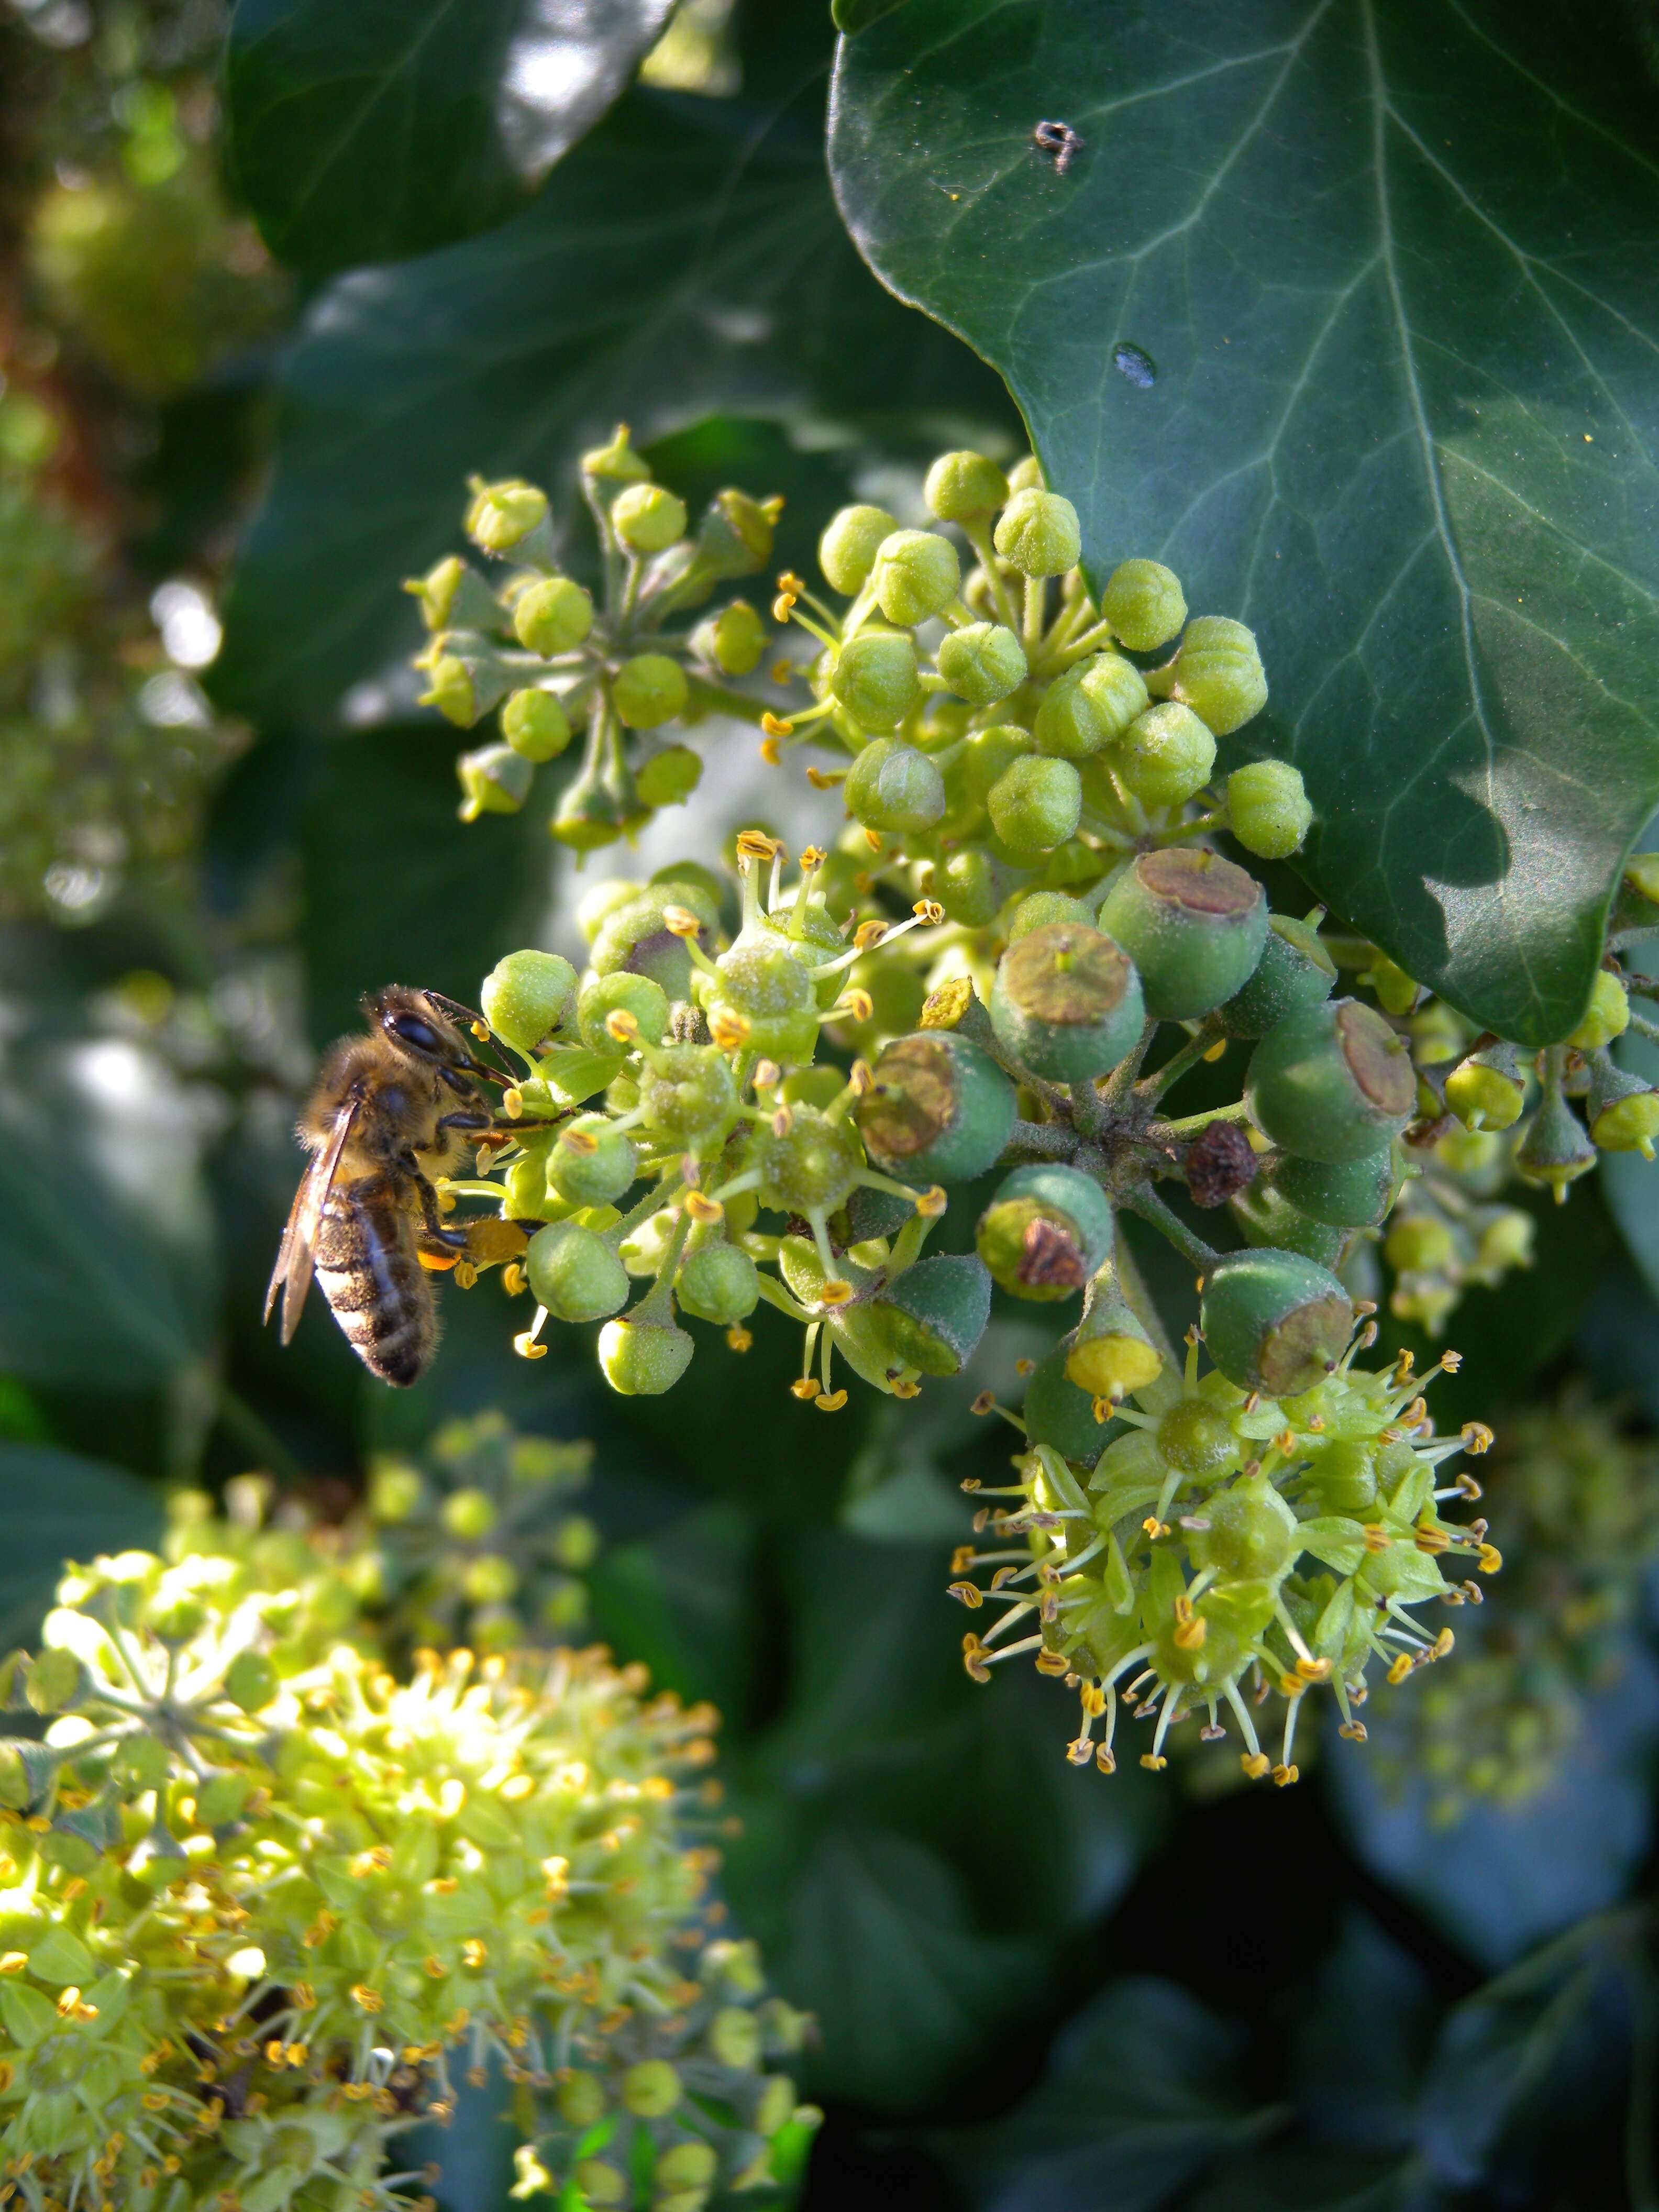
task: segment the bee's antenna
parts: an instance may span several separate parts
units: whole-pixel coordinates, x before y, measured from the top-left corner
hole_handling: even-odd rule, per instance
[[[460,1002],[436,991],[428,990],[424,995],[449,1015],[460,1017],[468,1030],[481,1042],[490,1037],[489,1028],[481,1013]],[[519,1079],[509,1069],[495,1066],[470,1055],[464,1064],[467,1073],[477,1074],[497,1083],[510,1085]]]

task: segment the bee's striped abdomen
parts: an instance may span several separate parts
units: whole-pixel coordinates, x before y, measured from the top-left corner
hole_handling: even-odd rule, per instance
[[[315,1278],[346,1337],[371,1371],[393,1385],[408,1386],[419,1379],[431,1359],[437,1336],[431,1284],[418,1259],[412,1224],[398,1205],[396,1192],[386,1177],[374,1176],[332,1188],[325,1202],[315,1245]]]

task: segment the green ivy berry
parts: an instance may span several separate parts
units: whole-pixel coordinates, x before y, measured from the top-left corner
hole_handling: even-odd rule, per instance
[[[483,550],[496,556],[507,554],[542,522],[549,511],[546,493],[520,480],[508,479],[492,484],[477,484],[464,519],[466,532]]]
[[[759,1274],[750,1255],[728,1242],[705,1244],[683,1261],[675,1285],[682,1308],[695,1316],[722,1327],[733,1326],[753,1311],[760,1298]]]
[[[963,450],[939,455],[929,469],[924,487],[924,498],[930,512],[941,520],[962,525],[983,520],[1006,503],[1010,490],[1007,477],[994,463],[976,453]]]
[[[1269,1478],[1246,1477],[1205,1499],[1201,1517],[1208,1526],[1194,1532],[1190,1553],[1195,1567],[1217,1570],[1224,1580],[1277,1582],[1288,1570],[1300,1548],[1297,1517]]]
[[[641,481],[619,492],[610,508],[611,522],[622,544],[632,551],[648,554],[664,550],[684,535],[688,519],[684,503],[663,486]]]
[[[561,755],[569,744],[572,731],[563,707],[556,695],[538,690],[521,690],[510,694],[501,709],[501,726],[509,746],[533,763],[544,763]]]
[[[650,976],[625,970],[617,970],[601,975],[590,975],[581,982],[577,1004],[578,1030],[582,1044],[599,1053],[622,1048],[605,1024],[611,1012],[623,1011],[633,1018],[640,1042],[651,1045],[660,1042],[669,1025],[669,1000],[661,986]]]
[[[1013,1086],[989,1056],[969,1040],[947,1030],[925,1030],[889,1043],[874,1065],[872,1086],[855,1109],[859,1127],[871,1157],[886,1171],[913,1183],[966,1182],[994,1167],[1006,1144],[1017,1113]]]
[[[483,578],[459,556],[451,555],[434,565],[422,578],[404,580],[404,589],[416,598],[424,628],[434,634],[459,629],[491,632],[502,627],[506,611]]]
[[[982,927],[995,917],[1012,883],[1024,879],[1000,862],[982,845],[972,845],[954,849],[932,874],[931,894],[943,905],[949,919],[969,927]]]
[[[1304,1214],[1319,1222],[1346,1228],[1378,1226],[1389,1214],[1402,1174],[1402,1157],[1397,1146],[1387,1146],[1375,1152],[1339,1163],[1322,1162],[1285,1153],[1275,1164],[1268,1174],[1273,1185]]]
[[[1304,1212],[1272,1182],[1261,1176],[1229,1200],[1230,1211],[1249,1244],[1297,1253],[1325,1267],[1334,1267],[1346,1243],[1350,1231],[1316,1220]]]
[[[744,938],[735,944],[717,961],[718,980],[709,978],[703,988],[703,1006],[711,1023],[722,1014],[735,1018],[748,1026],[744,1042],[750,1050],[787,1064],[811,1060],[816,1044],[817,1002],[813,981],[805,964],[785,944]]]
[[[1416,1080],[1407,1045],[1381,1016],[1358,1000],[1347,999],[1310,1006],[1282,1020],[1258,1043],[1248,1073],[1245,1096],[1254,1118],[1275,1143],[1309,1159],[1340,1163],[1372,1155],[1403,1130],[1416,1104]]]
[[[1293,918],[1275,915],[1269,918],[1269,930],[1259,963],[1244,986],[1218,1010],[1218,1017],[1228,1036],[1249,1039],[1260,1038],[1285,1017],[1328,999],[1337,979],[1337,969],[1314,928]]]
[[[890,1279],[876,1306],[902,1364],[925,1375],[946,1376],[959,1373],[983,1335],[989,1316],[992,1280],[981,1261],[971,1255],[945,1254],[923,1258]]]
[[[641,1100],[647,1127],[694,1149],[704,1147],[725,1133],[737,1116],[738,1094],[732,1070],[716,1048],[685,1045],[664,1048],[647,1068],[641,1085]]]
[[[457,762],[457,772],[465,795],[459,813],[464,821],[476,820],[482,812],[516,812],[527,798],[533,778],[533,763],[509,744],[494,744],[460,755]]]
[[[1136,558],[1121,562],[1109,579],[1101,596],[1100,610],[1122,642],[1133,651],[1152,651],[1177,636],[1187,618],[1187,605],[1179,580],[1168,567],[1150,559]]]
[[[686,676],[678,662],[663,653],[643,653],[623,661],[611,685],[612,700],[620,720],[629,728],[641,729],[653,728],[681,714],[690,696]]]
[[[1189,623],[1175,657],[1170,695],[1198,713],[1217,736],[1224,736],[1242,726],[1265,706],[1269,691],[1254,635],[1244,624],[1226,617],[1206,616]]]
[[[1037,890],[1022,895],[1007,921],[1006,933],[1010,945],[1039,928],[1057,923],[1092,930],[1095,925],[1092,909],[1082,901],[1060,890]]]
[[[1567,1186],[1595,1165],[1596,1153],[1583,1127],[1557,1088],[1547,1088],[1516,1152],[1516,1165],[1528,1179],[1543,1183],[1553,1192],[1559,1203],[1565,1200]]]
[[[945,786],[936,763],[918,749],[893,738],[875,738],[862,749],[847,773],[842,795],[848,813],[868,829],[889,833],[923,830],[939,820],[945,808]]]
[[[1227,779],[1226,795],[1230,824],[1236,838],[1245,848],[1261,858],[1283,860],[1299,849],[1312,823],[1313,812],[1300,772],[1291,763],[1265,758],[1234,771]]]
[[[1013,492],[996,525],[994,541],[996,551],[1022,574],[1033,578],[1059,576],[1077,565],[1081,551],[1080,526],[1074,506],[1060,495],[1036,488]]]
[[[568,577],[556,576],[534,581],[518,595],[513,605],[513,625],[520,642],[528,650],[549,659],[569,651],[584,641],[592,631],[594,605],[588,592]]]
[[[761,1174],[758,1194],[763,1205],[785,1213],[807,1215],[836,1212],[844,1204],[865,1162],[857,1129],[847,1118],[831,1118],[812,1107],[789,1108],[787,1127],[763,1123],[752,1140],[750,1159]]]
[[[1382,1249],[1389,1265],[1398,1272],[1442,1273],[1455,1261],[1458,1243],[1451,1225],[1434,1214],[1413,1213],[1399,1216],[1390,1225]]]
[[[672,1323],[635,1322],[623,1316],[608,1322],[600,1334],[598,1350],[600,1367],[611,1388],[622,1395],[653,1395],[664,1394],[680,1380],[690,1363],[696,1346],[690,1334]]]
[[[583,1206],[607,1205],[620,1198],[638,1177],[638,1152],[626,1133],[617,1129],[604,1115],[586,1114],[562,1126],[547,1158],[546,1176],[549,1188],[567,1202]]]
[[[998,837],[1010,852],[1019,856],[1048,853],[1076,833],[1082,812],[1082,785],[1077,769],[1069,759],[1026,757],[1014,760],[991,787],[985,803]]]
[[[1006,1177],[976,1224],[975,1248],[994,1280],[1013,1295],[1031,1301],[1051,1302],[1071,1297],[1098,1269],[1112,1250],[1114,1227],[1110,1203],[1093,1178],[1067,1166],[1042,1164],[1018,1168]]]
[[[1259,1390],[1273,1398],[1290,1396],[1312,1387],[1334,1368],[1353,1329],[1353,1309],[1343,1285],[1328,1269],[1297,1254],[1266,1249],[1224,1255],[1207,1273],[1201,1297],[1200,1328],[1211,1357],[1227,1380],[1243,1390]]]
[[[586,450],[580,458],[582,474],[603,486],[610,486],[649,481],[651,471],[644,459],[631,447],[628,426],[618,424],[609,446]]]
[[[822,571],[833,590],[850,597],[859,592],[868,579],[880,544],[899,527],[895,518],[875,506],[865,504],[845,507],[832,518],[819,540],[818,558]]]
[[[577,990],[577,975],[570,963],[558,955],[530,950],[506,956],[483,981],[479,1007],[491,1030],[522,1052],[532,1053],[542,1040],[565,1024],[573,1011]]]
[[[1066,1373],[1068,1346],[1063,1340],[1040,1362],[1028,1378],[1022,1411],[1030,1444],[1048,1444],[1073,1464],[1091,1468],[1108,1443],[1126,1432],[1125,1424],[1114,1419],[1097,1419],[1093,1396],[1073,1382]]]
[[[718,905],[700,885],[685,880],[653,884],[607,915],[594,940],[589,957],[592,971],[602,975],[623,968],[648,975],[659,983],[672,1000],[689,997],[691,962],[684,942],[665,925],[665,914],[669,906],[681,906],[697,916],[702,927],[698,941],[707,951],[718,923]]]
[[[703,764],[700,756],[689,746],[676,744],[659,751],[643,763],[637,772],[636,784],[641,803],[653,809],[684,802],[697,787],[702,778]]]
[[[1181,807],[1208,781],[1215,763],[1215,739],[1206,724],[1188,708],[1172,700],[1150,707],[1130,724],[1112,761],[1121,783],[1146,807]]]
[[[1005,626],[986,621],[965,625],[949,633],[940,642],[936,658],[939,673],[953,693],[975,708],[985,708],[1011,696],[1027,678],[1028,665],[1024,651],[1015,634]]]
[[[759,663],[767,646],[768,632],[754,608],[743,599],[733,599],[716,615],[699,625],[692,638],[695,649],[726,675],[738,677],[750,674]]]
[[[1038,709],[1033,728],[1036,742],[1043,751],[1073,759],[1094,754],[1121,739],[1138,715],[1145,712],[1151,702],[1144,679],[1133,665],[1115,653],[1099,653],[1077,664],[1050,685]]]
[[[532,1238],[525,1256],[525,1269],[535,1297],[556,1320],[574,1323],[589,1322],[616,1313],[627,1301],[628,1277],[621,1261],[599,1233],[568,1221],[545,1225]]]
[[[1519,1070],[1513,1048],[1498,1048],[1495,1052],[1471,1054],[1444,1079],[1443,1093],[1448,1107],[1468,1129],[1501,1132],[1512,1127],[1520,1118],[1525,1106],[1526,1085]]]
[[[937,615],[957,599],[960,585],[960,564],[955,547],[944,536],[928,531],[901,530],[890,534],[878,547],[869,580],[886,621],[906,628]]]
[[[830,674],[830,687],[834,696],[860,728],[878,735],[894,732],[920,697],[920,678],[912,639],[903,632],[866,629],[859,632],[839,650]]]
[[[1587,1011],[1566,1042],[1575,1049],[1585,1053],[1602,1048],[1624,1033],[1629,1024],[1630,1012],[1627,992],[1619,976],[1603,969],[1595,975]]]
[[[1133,963],[1113,939],[1097,929],[1054,922],[1031,931],[1010,945],[995,973],[990,1010],[993,1026],[1005,1051],[1022,1066],[1049,1081],[1087,1082],[1115,1065],[1139,1036],[1146,1019],[1140,984]]]
[[[1206,849],[1176,847],[1141,854],[1117,880],[1101,908],[1101,926],[1121,945],[1139,971],[1147,1012],[1161,1019],[1188,1019],[1206,1014],[1235,995],[1255,969],[1267,937],[1267,908],[1261,887],[1246,872]]]

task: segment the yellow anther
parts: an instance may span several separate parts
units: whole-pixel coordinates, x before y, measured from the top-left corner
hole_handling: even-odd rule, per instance
[[[947,1585],[947,1593],[971,1610],[979,1608],[983,1604],[984,1594],[975,1583],[968,1580],[956,1580]]]
[[[878,856],[884,853],[884,843],[880,833],[872,829],[866,828],[864,834],[866,842],[871,851]]]
[[[1189,1651],[1202,1648],[1207,1636],[1207,1624],[1202,1616],[1192,1616],[1189,1611],[1188,1617],[1178,1620],[1173,1632],[1173,1640],[1177,1648]]]
[[[820,1291],[819,1304],[833,1309],[842,1307],[850,1303],[854,1294],[853,1285],[842,1279],[830,1278],[825,1280]]]
[[[1473,1455],[1480,1455],[1490,1449],[1495,1439],[1493,1432],[1488,1426],[1478,1421],[1472,1421],[1464,1425],[1461,1432],[1461,1439],[1464,1450]]]
[[[843,1388],[830,1393],[822,1394],[813,1401],[817,1411],[831,1413],[840,1411],[848,1402],[848,1391]]]
[[[709,1024],[711,1037],[719,1049],[729,1052],[740,1050],[746,1042],[751,1032],[751,1025],[745,1017],[726,1009],[720,1009],[714,1015]]]
[[[0,1974],[16,1974],[24,1971],[27,1964],[27,1954],[19,1951],[9,1951],[0,1956]]]
[[[1170,1534],[1170,1524],[1158,1519],[1156,1515],[1150,1515],[1142,1522],[1143,1532],[1152,1540],[1155,1541]]]
[[[604,1025],[607,1033],[615,1042],[625,1046],[630,1044],[638,1036],[639,1026],[637,1018],[624,1007],[613,1008],[606,1016]]]
[[[987,1389],[980,1392],[971,1402],[969,1411],[972,1415],[981,1417],[988,1415],[996,1410],[996,1401],[993,1391]]]
[[[729,1349],[735,1353],[745,1353],[752,1347],[753,1340],[752,1334],[740,1323],[735,1323],[728,1327],[725,1334],[725,1340]]]
[[[597,1152],[599,1139],[592,1131],[582,1129],[573,1125],[566,1127],[562,1131],[558,1141],[562,1147],[580,1156],[586,1157]]]
[[[1328,1657],[1304,1657],[1297,1659],[1295,1672],[1306,1683],[1321,1683],[1329,1679],[1332,1672],[1332,1663]]]
[[[768,765],[775,767],[780,765],[781,757],[779,740],[770,736],[763,736],[757,749],[762,758]]]
[[[515,1086],[508,1086],[503,1092],[501,1104],[502,1111],[507,1119],[515,1121],[522,1117],[523,1110],[523,1099],[521,1091]]]
[[[475,1019],[469,1025],[471,1034],[480,1042],[489,1042],[491,1036],[491,1032],[487,1024],[481,1019]]]
[[[1391,1540],[1389,1530],[1381,1522],[1363,1524],[1363,1532],[1368,1553],[1377,1553],[1387,1551]]]
[[[514,1335],[512,1340],[514,1352],[520,1357],[527,1360],[534,1360],[547,1356],[549,1347],[538,1341],[532,1332],[526,1331]]]
[[[1214,1063],[1224,1057],[1228,1048],[1229,1040],[1224,1038],[1218,1041],[1202,1054],[1201,1058],[1206,1063]]]
[[[1253,1780],[1262,1778],[1269,1771],[1269,1763],[1266,1755],[1259,1752],[1240,1753],[1241,1768],[1248,1778]]]
[[[1364,1723],[1358,1721],[1350,1719],[1340,1723],[1338,1729],[1339,1735],[1352,1741],[1361,1742],[1367,1741],[1368,1733]]]
[[[469,1939],[462,1943],[461,1954],[464,1963],[468,1966],[474,1969],[481,1967],[487,1962],[487,1948],[483,1942],[477,1939]]]
[[[775,598],[772,606],[772,617],[776,623],[787,623],[790,618],[796,603],[795,595],[787,592],[781,592]]]
[[[696,1190],[689,1190],[684,1200],[684,1211],[693,1221],[705,1224],[719,1222],[724,1216],[724,1205]]]
[[[1443,1660],[1451,1653],[1455,1644],[1454,1632],[1448,1627],[1443,1627],[1437,1638],[1431,1650],[1431,1658],[1436,1661]]]
[[[761,726],[767,736],[775,738],[782,738],[793,735],[794,725],[792,720],[767,711],[761,716]]]
[[[969,1631],[963,1638],[963,1668],[974,1680],[982,1683],[989,1682],[990,1678],[988,1651],[976,1633]]]
[[[817,789],[835,788],[845,780],[845,771],[825,771],[810,764],[805,770],[805,776],[810,785]]]
[[[1064,1677],[1071,1672],[1071,1662],[1063,1654],[1045,1649],[1037,1651],[1034,1662],[1036,1670],[1044,1675],[1055,1678]]]
[[[684,907],[674,902],[665,906],[662,917],[665,927],[678,938],[688,939],[696,938],[700,934],[702,926],[698,916]]]
[[[957,1547],[951,1556],[950,1571],[954,1575],[964,1574],[973,1565],[976,1555],[973,1545],[969,1543]]]
[[[751,1078],[753,1087],[757,1091],[775,1088],[781,1079],[781,1070],[776,1062],[763,1057],[756,1065]]]
[[[434,1954],[428,1954],[423,1962],[424,1970],[428,1976],[435,1980],[447,1978],[449,1969],[446,1962]]]
[[[854,935],[853,945],[860,951],[867,951],[878,945],[887,933],[888,925],[879,919],[870,919],[860,924]]]
[[[1139,1763],[1143,1768],[1154,1771],[1163,1771],[1168,1765],[1167,1756],[1147,1753],[1140,1755]]]
[[[1109,1395],[1096,1395],[1091,1400],[1091,1410],[1094,1419],[1098,1424],[1103,1425],[1114,1417],[1116,1410],[1116,1402]]]
[[[1486,1574],[1493,1574],[1500,1570],[1503,1563],[1501,1553],[1496,1547],[1489,1542],[1484,1542],[1480,1545],[1477,1558],[1478,1571]]]
[[[747,829],[738,833],[736,842],[736,850],[740,858],[751,860],[769,861],[787,857],[784,848],[781,841],[757,829]]]
[[[374,1873],[386,1870],[390,1866],[391,1854],[389,1848],[381,1845],[357,1853],[349,1863],[349,1871],[352,1879],[362,1881]]]
[[[456,1261],[453,1272],[453,1279],[459,1288],[464,1291],[475,1287],[477,1279],[477,1267],[474,1261],[467,1258],[460,1258]]]
[[[941,925],[945,919],[945,909],[937,901],[923,899],[915,902],[911,912],[927,925],[935,927]]]
[[[901,1376],[890,1380],[890,1388],[893,1395],[902,1400],[910,1400],[920,1395],[920,1383],[915,1380]]]
[[[917,1195],[914,1202],[915,1212],[927,1218],[935,1218],[943,1215],[948,1208],[948,1194],[941,1186],[932,1186]]]
[[[793,1110],[788,1103],[785,1102],[778,1106],[771,1118],[771,1129],[774,1136],[780,1139],[787,1138],[793,1130],[794,1118]]]
[[[1295,1764],[1279,1764],[1272,1769],[1272,1778],[1276,1786],[1282,1787],[1292,1785],[1299,1779],[1299,1770]]]
[[[1281,1693],[1288,1698],[1293,1699],[1304,1694],[1309,1684],[1295,1672],[1287,1671],[1281,1674],[1279,1679],[1278,1686]]]
[[[1462,1364],[1463,1354],[1454,1350],[1447,1350],[1441,1354],[1439,1364],[1443,1370],[1449,1373],[1456,1373]]]
[[[860,1024],[871,1021],[873,1014],[873,1000],[867,991],[856,988],[844,994],[834,1010],[836,1016],[843,1016]]]
[[[817,1397],[821,1392],[822,1385],[816,1378],[810,1376],[802,1376],[791,1383],[789,1387],[793,1395],[799,1399],[809,1401]]]
[[[1413,1662],[1411,1655],[1402,1652],[1396,1656],[1388,1669],[1387,1679],[1390,1685],[1398,1686],[1413,1670]]]
[[[1453,1540],[1451,1534],[1444,1528],[1428,1522],[1417,1524],[1414,1539],[1416,1548],[1431,1557],[1447,1551]]]
[[[861,1097],[869,1094],[874,1086],[873,1073],[866,1060],[860,1057],[854,1059],[849,1073],[848,1082],[855,1095]]]

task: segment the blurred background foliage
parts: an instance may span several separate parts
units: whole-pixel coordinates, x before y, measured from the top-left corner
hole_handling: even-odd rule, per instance
[[[668,1400],[617,1399],[599,1383],[585,1332],[559,1330],[540,1364],[514,1360],[493,1284],[447,1299],[447,1338],[430,1376],[403,1395],[369,1381],[318,1300],[287,1353],[258,1327],[265,1276],[299,1164],[289,1131],[318,1048],[353,1022],[359,994],[396,977],[468,998],[501,951],[568,935],[572,866],[529,816],[456,825],[453,737],[411,704],[416,614],[398,584],[449,546],[465,473],[522,472],[552,485],[620,414],[693,504],[727,481],[787,495],[779,560],[805,567],[821,516],[848,495],[915,508],[922,464],[944,443],[1019,451],[1020,421],[993,373],[869,276],[837,218],[823,161],[833,29],[820,0],[441,6],[210,0],[0,0],[0,1614],[22,1634],[65,1556],[154,1538],[168,1483],[222,1484],[255,1468],[330,1519],[356,1512],[368,1474],[492,1408],[531,1436],[591,1442],[589,1622],[619,1653],[725,1713],[725,1775],[744,1829],[726,1852],[725,1894],[785,1995],[821,2022],[804,2087],[828,2106],[805,2202],[1022,2212],[1654,2206],[1653,1756],[1659,1733],[1650,1562],[1659,1542],[1659,1328],[1640,1162],[1620,1161],[1612,1200],[1636,1226],[1631,1259],[1596,1178],[1539,1216],[1534,1267],[1463,1299],[1451,1332],[1466,1361],[1435,1411],[1497,1428],[1487,1508],[1511,1565],[1480,1616],[1459,1616],[1464,1660],[1409,1692],[1366,1754],[1327,1742],[1304,1788],[1262,1796],[1195,1757],[1166,1777],[1079,1775],[1057,1755],[1055,1689],[1030,1676],[969,1684],[943,1589],[965,1477],[994,1478],[1006,1438],[967,1411],[980,1387],[1016,1395],[1022,1322],[1000,1313],[969,1374],[909,1409],[863,1393],[832,1423],[785,1393],[795,1346],[764,1311],[742,1374],[706,1358]],[[745,738],[716,723],[696,806],[655,826],[643,872],[757,816],[797,833]],[[486,2094],[441,2145],[447,2212],[503,2212],[512,2170]]]

